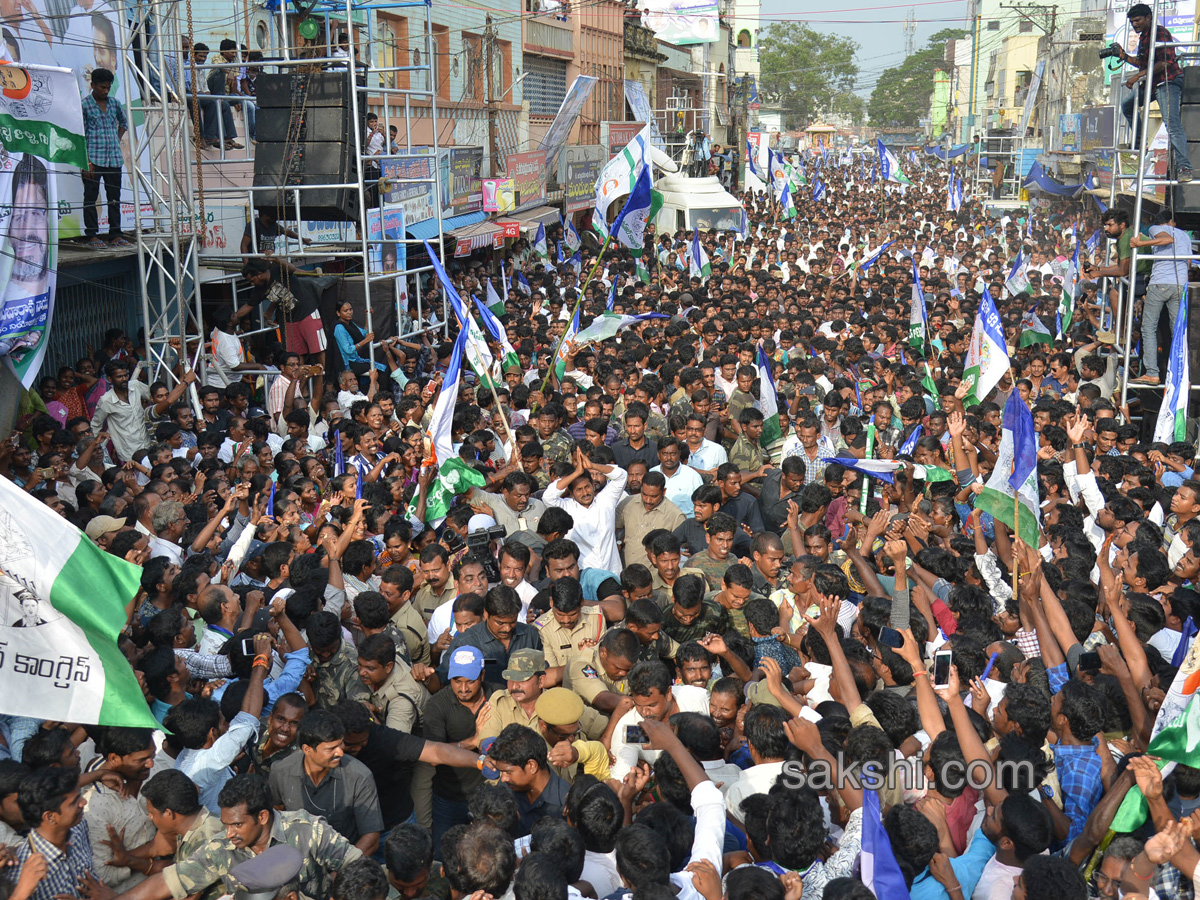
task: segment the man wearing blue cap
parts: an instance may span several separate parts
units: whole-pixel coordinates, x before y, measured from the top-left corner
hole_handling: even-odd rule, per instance
[[[476,749],[478,745],[479,717],[486,704],[486,697],[501,689],[502,684],[485,684],[483,652],[475,646],[465,644],[449,649],[443,657],[449,681],[448,686],[434,694],[425,708],[424,735],[429,740],[454,744],[466,749]],[[436,855],[440,855],[440,838],[452,825],[469,823],[468,797],[483,783],[483,775],[474,769],[437,765],[433,780],[432,821]]]

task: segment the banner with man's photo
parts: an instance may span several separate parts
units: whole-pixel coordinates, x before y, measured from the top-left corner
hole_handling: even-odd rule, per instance
[[[34,386],[44,357],[53,311],[59,236],[59,178],[87,166],[83,120],[76,74],[69,69],[12,64],[0,65],[0,286],[0,356],[27,389]]]

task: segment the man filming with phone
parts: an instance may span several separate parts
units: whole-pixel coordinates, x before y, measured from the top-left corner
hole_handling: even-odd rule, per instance
[[[612,733],[611,751],[615,759],[610,776],[620,781],[641,762],[652,764],[658,755],[658,751],[650,750],[641,723],[647,719],[665,723],[675,714],[681,712],[693,712],[707,716],[709,712],[708,691],[702,687],[673,684],[672,673],[660,659],[637,662],[627,677],[628,690],[633,702],[633,708],[622,715]]]
[[[1166,27],[1157,24],[1154,37],[1155,47],[1152,87],[1166,128],[1174,155],[1176,178],[1181,183],[1192,182],[1193,175],[1187,148],[1187,137],[1182,126],[1180,108],[1183,85],[1183,73],[1177,61],[1173,37]],[[1135,130],[1131,147],[1137,148],[1140,140],[1141,103],[1146,96],[1145,82],[1149,58],[1150,32],[1154,13],[1148,4],[1139,3],[1132,6],[1127,13],[1130,26],[1139,36],[1137,52],[1133,55],[1114,44],[1111,48],[1114,56],[1139,69],[1124,81],[1130,93],[1122,100],[1122,111],[1126,121]]]

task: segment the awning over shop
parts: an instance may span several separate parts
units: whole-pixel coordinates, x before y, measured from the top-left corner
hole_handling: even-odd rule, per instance
[[[559,224],[562,216],[557,208],[546,206],[539,206],[528,210],[517,212],[513,216],[520,224],[522,231],[535,230],[540,223],[547,226]]]
[[[478,223],[455,229],[451,234],[457,240],[454,256],[459,257],[466,256],[475,250],[494,247],[497,235],[503,233],[504,229],[500,226],[492,222],[478,222]]]
[[[479,211],[453,216],[442,216],[442,233],[449,234],[456,229],[480,223],[486,218],[486,213]],[[428,240],[438,235],[438,221],[436,217],[408,225],[406,230],[410,238],[421,240]]]
[[[1066,197],[1075,197],[1084,189],[1084,184],[1067,185],[1053,179],[1046,173],[1040,162],[1034,162],[1028,174],[1022,183],[1022,188],[1036,190],[1055,196]]]

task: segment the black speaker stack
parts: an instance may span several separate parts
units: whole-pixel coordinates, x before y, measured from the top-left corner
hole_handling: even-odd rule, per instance
[[[349,79],[344,71],[305,73],[260,75],[257,83],[256,100],[258,107],[256,130],[258,139],[254,163],[255,208],[272,210],[285,219],[293,214],[296,193],[288,189],[299,187],[300,216],[310,221],[343,221],[358,220],[357,189],[319,186],[353,183],[355,179],[353,124],[350,120]]]

